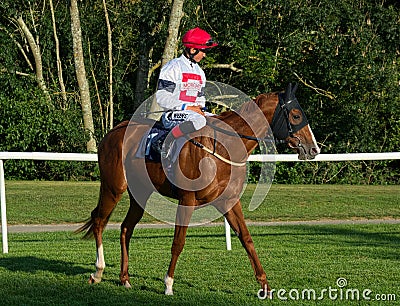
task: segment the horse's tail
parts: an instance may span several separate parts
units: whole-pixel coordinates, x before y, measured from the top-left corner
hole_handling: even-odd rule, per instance
[[[73,232],[76,234],[78,234],[86,231],[86,232],[82,238],[83,239],[89,239],[93,238],[94,234],[93,233],[93,224],[94,226],[93,218],[91,217],[86,220],[85,221],[84,225]]]
[[[92,217],[93,215],[92,216],[84,221],[85,222],[81,227],[74,231],[76,232],[73,233],[78,234],[84,232],[85,232],[84,237],[83,235],[82,239],[92,239],[94,236],[93,230],[94,224],[94,218]],[[96,206],[96,208],[95,211],[97,208]]]
[[[95,221],[96,219],[96,223],[101,222],[101,224],[97,224],[97,226],[99,226],[103,229],[104,229],[108,222],[111,215],[111,213],[104,219],[100,221],[98,217],[99,205],[91,212],[91,217],[84,221],[85,223],[73,233],[78,234],[82,232],[86,232],[82,238],[83,239],[91,239],[94,237],[94,233]]]

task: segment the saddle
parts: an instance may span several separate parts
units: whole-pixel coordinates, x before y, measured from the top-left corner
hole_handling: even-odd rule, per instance
[[[151,128],[142,138],[141,140],[135,157],[140,158],[144,158],[151,161],[160,162],[161,160],[162,147],[165,140],[168,134],[171,130],[170,128],[166,128],[161,121],[155,121],[154,125]]]
[[[165,140],[170,131],[172,130],[173,126],[167,127],[164,125],[162,121],[154,121],[154,123],[147,133],[146,132],[140,141],[139,146],[135,155],[136,158],[144,158],[149,161],[160,162],[166,152],[163,152],[162,148]],[[175,140],[171,145],[169,149],[168,155],[170,160],[174,163],[178,157],[180,150],[186,141],[186,137],[182,137]]]

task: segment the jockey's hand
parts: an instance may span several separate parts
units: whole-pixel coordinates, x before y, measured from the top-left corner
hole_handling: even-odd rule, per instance
[[[205,116],[205,113],[203,111],[201,106],[187,106],[186,109],[187,110],[193,111],[202,115]]]

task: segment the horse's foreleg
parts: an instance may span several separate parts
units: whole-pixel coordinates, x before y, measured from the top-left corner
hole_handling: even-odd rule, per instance
[[[173,243],[171,249],[171,259],[167,273],[164,280],[165,284],[165,295],[173,295],[173,290],[172,288],[174,280],[174,273],[176,266],[177,261],[182,251],[185,244],[186,235],[188,226],[194,209],[194,207],[184,206],[179,205],[177,211],[176,223],[175,227],[174,238]]]
[[[266,276],[266,274],[263,268],[256,252],[252,238],[245,222],[240,201],[238,201],[232,209],[225,214],[225,216],[231,227],[234,231],[238,237],[241,243],[245,249],[249,258],[257,280],[260,284],[262,289],[267,292],[270,292],[270,288]]]

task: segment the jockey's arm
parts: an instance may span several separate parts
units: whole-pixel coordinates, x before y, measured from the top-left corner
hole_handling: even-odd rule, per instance
[[[186,95],[186,91],[182,91],[182,72],[179,66],[176,62],[170,65],[167,65],[162,69],[158,83],[158,88],[156,94],[157,103],[161,107],[166,110],[189,110],[194,111],[198,113],[203,114],[201,108],[205,106],[205,98],[204,94],[205,78],[203,81],[201,92],[198,92],[197,96],[194,101],[190,101]],[[182,96],[184,97],[182,100]],[[193,97],[189,97],[190,99]]]

